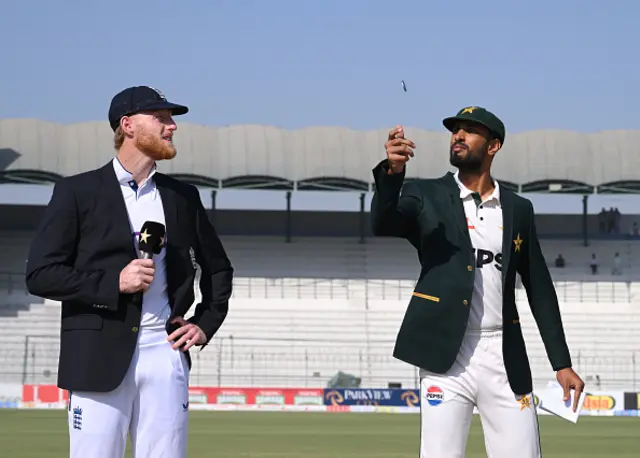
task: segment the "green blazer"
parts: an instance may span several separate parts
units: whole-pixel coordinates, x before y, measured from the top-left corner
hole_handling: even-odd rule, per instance
[[[464,336],[470,311],[476,266],[475,259],[458,185],[450,172],[439,178],[416,180],[404,184],[404,173],[390,176],[386,159],[373,168],[375,191],[371,205],[371,219],[374,236],[403,237],[416,248],[421,266],[420,274],[398,333],[393,355],[398,359],[431,372],[443,374],[453,365]],[[555,371],[572,366],[562,324],[556,292],[537,237],[533,207],[530,201],[502,187],[500,197],[503,214],[502,273],[503,295],[503,357],[510,386],[515,394],[529,394],[532,390],[532,377],[515,300],[516,272],[520,275],[527,294],[531,310],[540,332],[551,366]]]

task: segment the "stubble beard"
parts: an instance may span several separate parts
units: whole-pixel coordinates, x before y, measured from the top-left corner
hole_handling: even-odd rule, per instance
[[[454,151],[453,148],[456,144],[455,144],[450,147],[450,164],[461,171],[468,172],[478,172],[482,167],[486,151],[484,149],[471,150],[467,147],[467,151]],[[460,156],[459,153],[467,153],[463,156]]]

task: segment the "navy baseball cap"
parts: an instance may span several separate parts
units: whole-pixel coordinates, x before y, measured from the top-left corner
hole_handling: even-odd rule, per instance
[[[111,127],[115,131],[119,125],[120,119],[125,116],[129,116],[142,111],[153,110],[161,110],[166,109],[171,111],[173,115],[182,115],[188,113],[188,107],[167,101],[163,93],[156,89],[148,86],[136,86],[124,89],[113,97],[109,110],[108,116]]]

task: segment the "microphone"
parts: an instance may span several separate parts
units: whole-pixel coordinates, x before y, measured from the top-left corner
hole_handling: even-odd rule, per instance
[[[165,227],[163,224],[153,221],[146,221],[142,226],[139,236],[138,241],[139,259],[151,259],[154,254],[159,254],[164,243],[165,231]],[[143,293],[140,291],[133,295],[134,304],[140,306],[142,305]]]
[[[146,221],[141,228],[139,236],[139,242],[138,246],[140,259],[151,259],[154,254],[159,254],[164,244],[165,232],[165,227],[163,224],[153,221]]]

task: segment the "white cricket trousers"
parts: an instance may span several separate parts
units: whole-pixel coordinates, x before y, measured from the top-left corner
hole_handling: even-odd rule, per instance
[[[71,392],[68,413],[71,458],[124,458],[127,434],[131,434],[132,449],[134,458],[185,458],[187,446],[188,404],[188,367],[186,357],[182,351],[172,349],[165,330],[140,330],[137,346],[127,373],[122,383],[115,390],[106,393],[86,392]]]
[[[454,365],[446,374],[436,374],[422,370],[420,374],[421,380],[421,425],[420,458],[464,458],[474,407],[478,409],[484,433],[487,458],[541,458],[537,413],[532,394],[521,396],[514,394],[508,382],[502,354],[502,331],[467,331]]]

